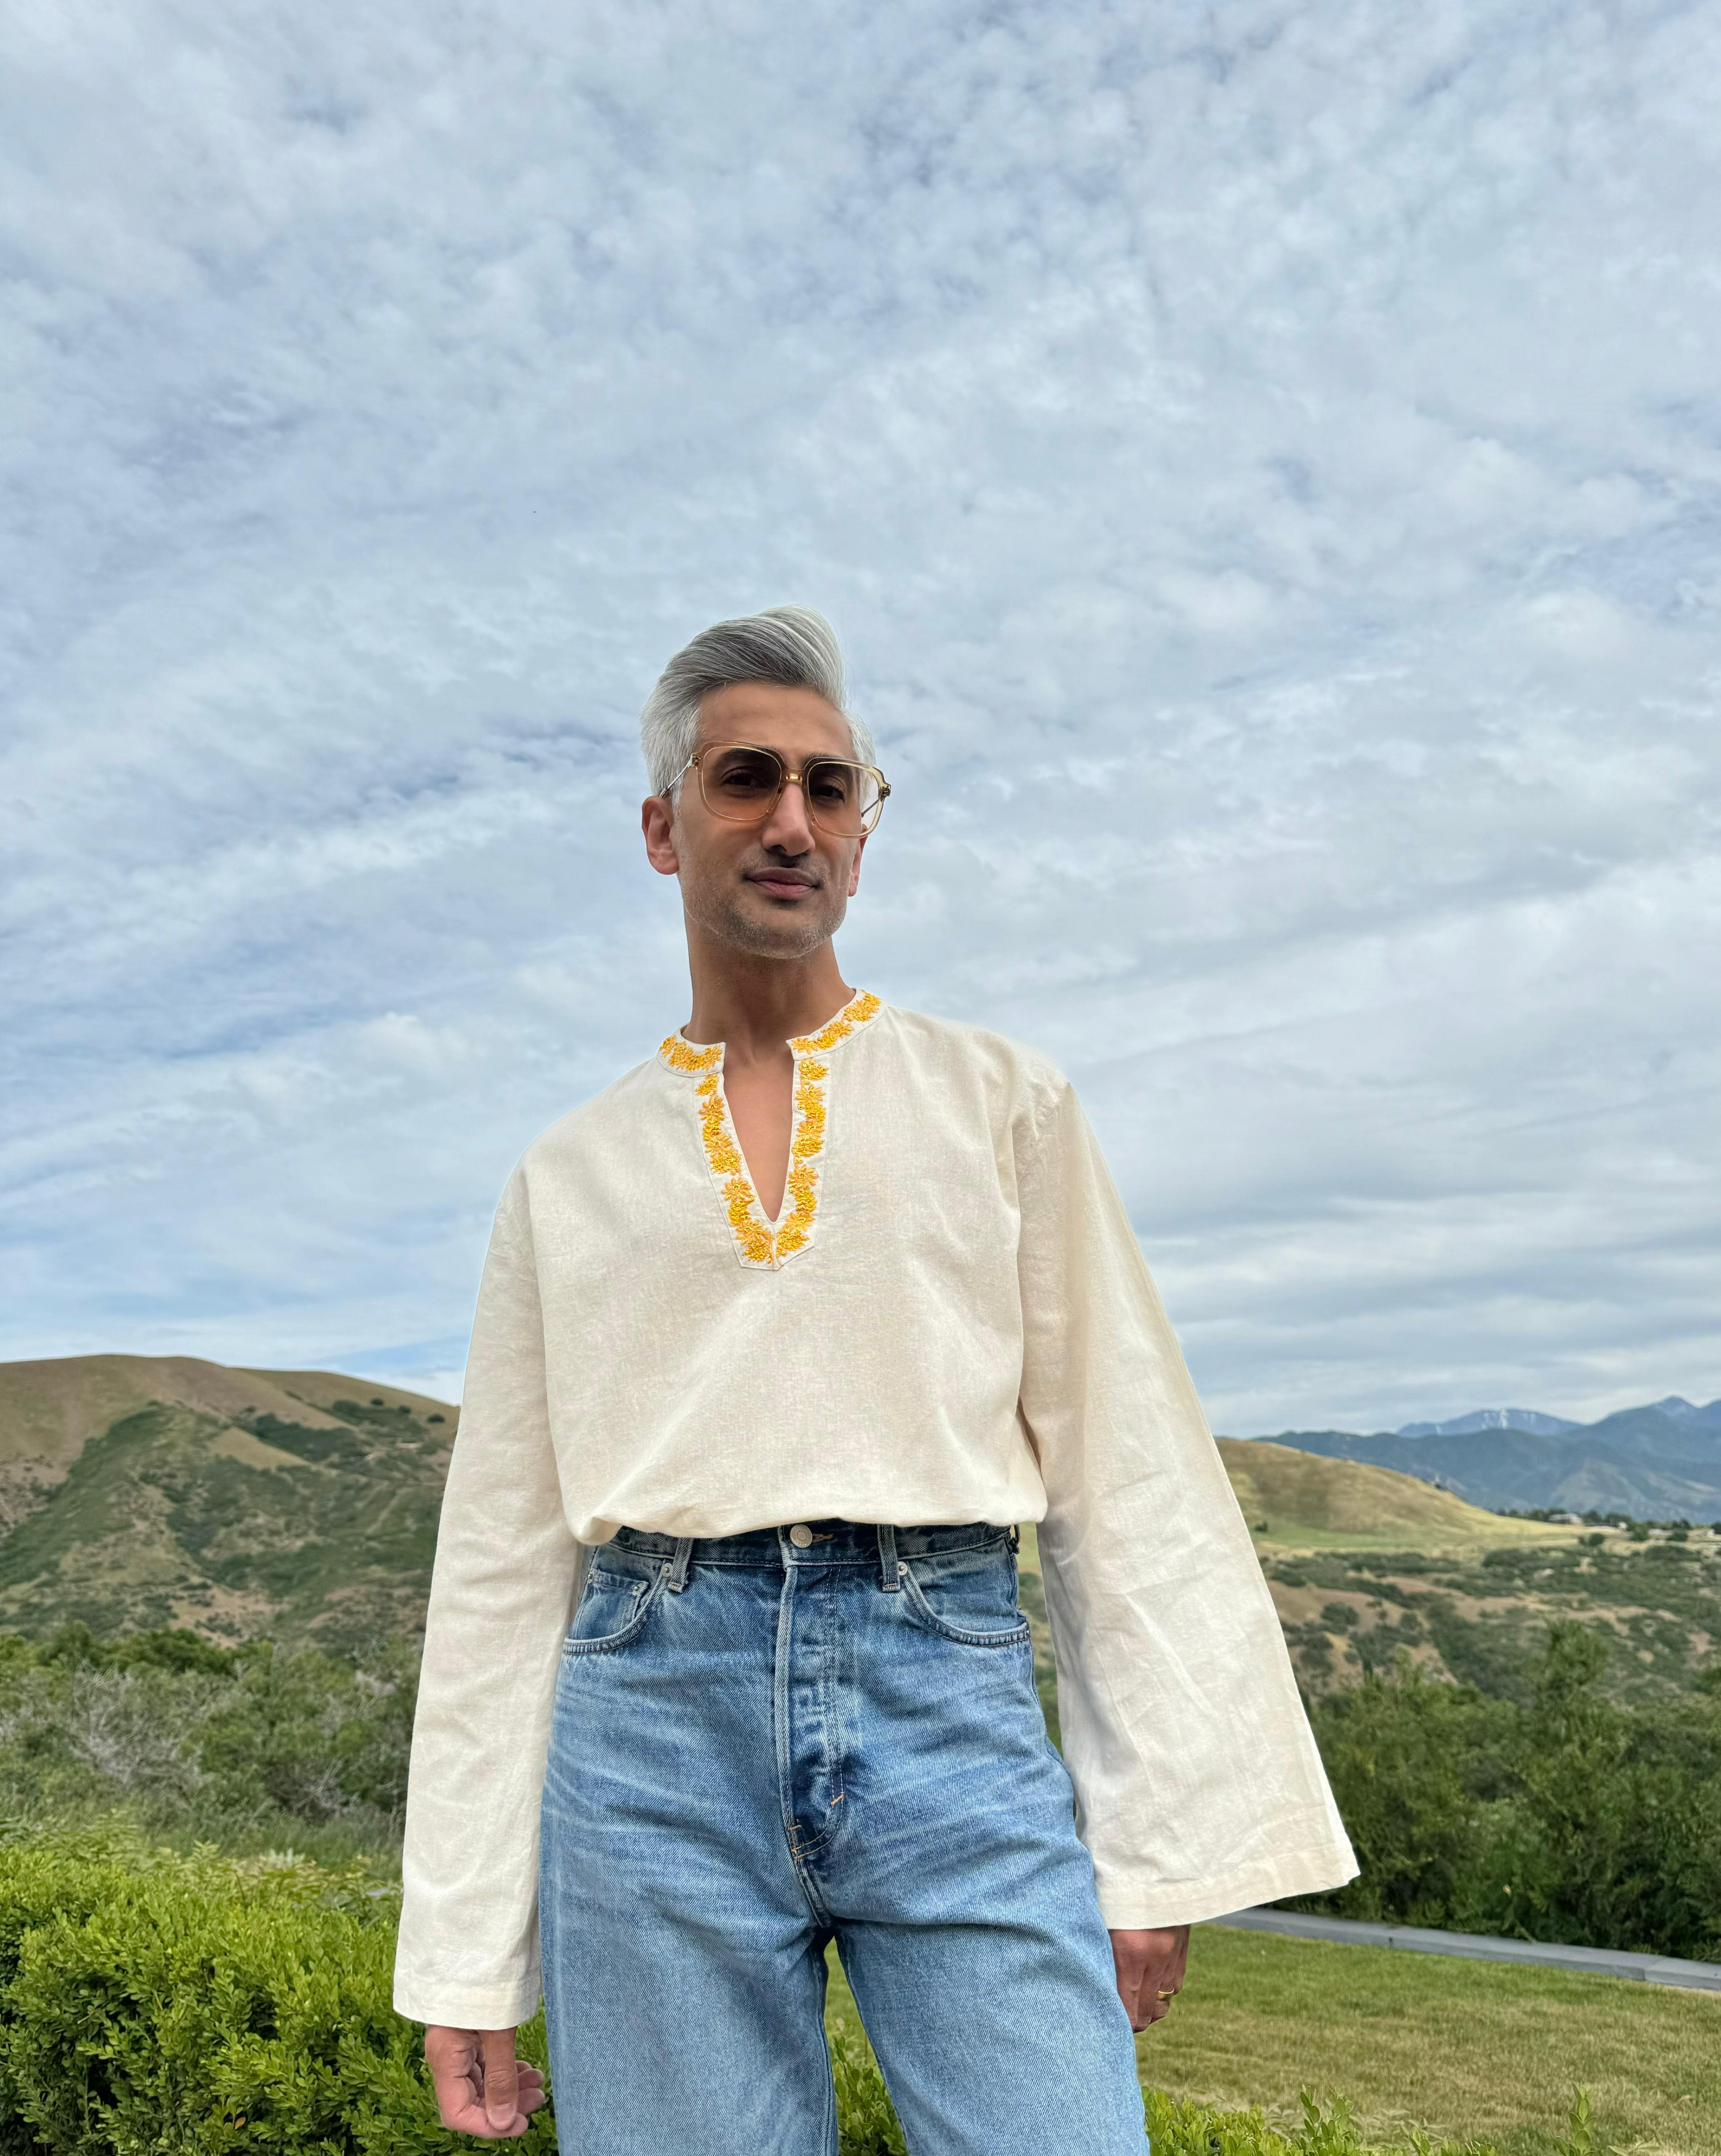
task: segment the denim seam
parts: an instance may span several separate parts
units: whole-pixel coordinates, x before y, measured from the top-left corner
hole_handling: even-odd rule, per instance
[[[828,1844],[840,1829],[845,1813],[837,1809],[845,1802],[845,1763],[846,1753],[836,1681],[830,1662],[828,1659],[821,1671],[820,1695],[835,1792],[828,1809],[828,1824],[820,1839],[821,1845]]]
[[[830,1779],[837,1790],[826,1808],[826,1827],[814,1843],[807,1843],[807,1850],[826,1850],[840,1830],[848,1813],[838,1810],[848,1799],[848,1786],[843,1781],[843,1763],[849,1753],[843,1738],[843,1714],[833,1667],[828,1661],[819,1673],[819,1704],[824,1711],[824,1738],[830,1761]]]
[[[830,2055],[829,2038],[827,2034],[825,2038],[826,2067],[825,2113],[821,2156],[840,2156],[840,2133],[833,2064]]]
[[[563,1641],[562,1654],[563,1660],[571,1661],[600,1653],[615,1652],[632,1642],[643,1629],[660,1596],[669,1573],[665,1567],[654,1580],[641,1584],[645,1590],[639,1595],[634,1612],[617,1632],[591,1640],[575,1640],[571,1634]]]
[[[790,1744],[789,1679],[795,1586],[791,1576],[795,1568],[787,1568],[779,1599],[773,1691],[775,1748],[778,1769],[779,1812],[788,1854],[799,1886],[812,1914],[822,1924],[830,1920],[807,1867],[807,1857],[821,1854],[830,1840],[830,1829],[808,1841],[801,1839],[793,1806],[793,1763]]]
[[[950,1625],[933,1610],[907,1562],[900,1568],[905,1590],[904,1602],[913,1620],[938,1635],[960,1645],[995,1648],[1024,1645],[1031,1640],[1031,1627],[1025,1622],[1004,1633],[979,1633]]]
[[[773,1744],[776,1757],[779,1812],[791,1859],[794,1860],[795,1831],[790,1792],[792,1780],[789,1738],[789,1671],[792,1632],[791,1579],[786,1569],[779,1596],[773,1677]]]

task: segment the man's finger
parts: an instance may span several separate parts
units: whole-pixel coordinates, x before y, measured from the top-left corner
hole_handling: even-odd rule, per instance
[[[1112,1929],[1109,1934],[1114,1960],[1116,1988],[1128,2015],[1133,2030],[1138,2032],[1144,2025],[1140,2016],[1139,2000],[1147,1958],[1143,1936],[1138,1933]]]
[[[480,2032],[480,2047],[483,2071],[483,2097],[485,2121],[493,2134],[504,2135],[515,2130],[516,2119],[522,2132],[526,2123],[520,2107],[521,2076],[515,2050],[514,2030],[511,2030]]]
[[[477,2095],[476,2041],[472,2032],[433,2025],[427,2030],[424,2047],[441,2122],[445,2128],[458,2130],[461,2117],[471,2108]]]

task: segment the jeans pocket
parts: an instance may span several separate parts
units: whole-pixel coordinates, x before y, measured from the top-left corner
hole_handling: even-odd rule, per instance
[[[614,1573],[593,1567],[562,1650],[565,1659],[588,1655],[614,1652],[629,1645],[643,1630],[665,1585],[669,1568],[662,1565],[645,1578]]]
[[[932,1571],[924,1581],[917,1577],[911,1561],[903,1561],[899,1572],[905,1611],[913,1621],[942,1638],[969,1646],[1004,1647],[1026,1644],[1031,1638],[1030,1625],[1015,1607],[1014,1566],[995,1562],[957,1572]]]

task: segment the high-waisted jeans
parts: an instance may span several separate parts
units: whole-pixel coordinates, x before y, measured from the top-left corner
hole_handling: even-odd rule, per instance
[[[593,1556],[560,1667],[543,1801],[540,1906],[553,2098],[563,2156],[837,2156],[837,2127],[823,2020],[826,1945],[833,1938],[916,2156],[1143,2156],[1145,2128],[1132,2041],[1063,1763],[1045,1734],[1009,1536],[994,1527],[884,1529],[823,1520],[803,1547],[787,1527],[695,1542],[624,1529]]]

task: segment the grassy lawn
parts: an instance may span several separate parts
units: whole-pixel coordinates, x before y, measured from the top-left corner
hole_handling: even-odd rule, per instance
[[[1513,2156],[1536,2156],[1564,2132],[1575,2084],[1591,2091],[1596,2150],[1636,2146],[1688,2156],[1721,2156],[1721,1997],[1616,1980],[1372,1948],[1306,1942],[1208,1925],[1194,1932],[1187,1993],[1168,2020],[1138,2041],[1143,2079],[1171,2092],[1235,2107],[1258,2104],[1276,2123],[1296,2118],[1299,2087],[1352,2099],[1366,2139],[1403,2142],[1411,2124],[1426,2124],[1438,2138],[1485,2137]]]
[[[1137,2042],[1143,2082],[1230,2110],[1257,2106],[1282,2129],[1299,2119],[1298,2089],[1351,2100],[1364,2142],[1408,2147],[1410,2128],[1426,2126],[1436,2139],[1486,2138],[1511,2156],[1544,2156],[1565,2133],[1575,2085],[1591,2092],[1595,2150],[1667,2151],[1670,2156],[1721,2156],[1721,1998],[1605,1979],[1202,1927],[1194,1933],[1187,1993],[1169,2019]],[[857,2028],[860,2020],[833,1952],[829,2013]]]

